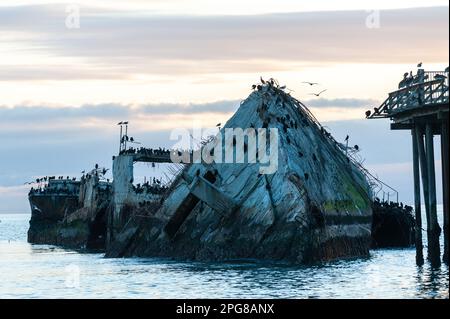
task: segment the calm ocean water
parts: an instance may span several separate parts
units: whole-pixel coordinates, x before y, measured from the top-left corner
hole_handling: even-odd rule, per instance
[[[388,249],[371,251],[371,258],[354,260],[339,261],[311,267],[286,266],[258,263],[208,263],[178,262],[152,258],[106,259],[100,254],[83,254],[47,245],[30,245],[25,241],[29,218],[28,214],[14,215],[0,215],[0,298],[449,298],[449,276],[448,265],[432,271],[428,265],[421,267],[415,266],[415,249]]]

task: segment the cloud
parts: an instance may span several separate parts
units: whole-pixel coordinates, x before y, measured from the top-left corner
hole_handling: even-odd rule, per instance
[[[369,107],[375,105],[379,105],[379,101],[371,99],[344,98],[328,99],[322,98],[317,99],[312,99],[304,102],[305,104],[311,107],[323,108],[324,107],[335,107],[350,108],[354,108]]]
[[[18,124],[35,123],[36,125],[47,124],[57,124],[58,121],[73,121],[77,123],[92,119],[105,120],[109,121],[117,119],[126,119],[130,117],[136,117],[148,115],[156,116],[161,115],[185,114],[188,115],[208,113],[230,113],[238,109],[239,101],[215,101],[217,102],[203,103],[175,104],[177,103],[133,104],[107,103],[99,104],[85,104],[79,107],[59,106],[27,105],[19,105],[12,107],[0,106],[0,127],[13,126]]]
[[[0,37],[16,32],[27,51],[45,53],[57,57],[72,57],[82,60],[85,65],[78,70],[68,64],[66,69],[56,70],[49,61],[46,69],[35,69],[28,64],[12,65],[8,71],[0,73],[0,80],[16,79],[107,78],[111,76],[126,77],[132,74],[184,74],[281,71],[292,69],[293,65],[318,62],[325,63],[417,63],[418,56],[427,63],[448,61],[448,7],[384,10],[380,12],[380,28],[371,29],[366,27],[367,11],[312,12],[265,14],[246,16],[188,16],[158,15],[147,12],[125,11],[121,12],[82,7],[81,29],[67,29],[64,24],[66,15],[64,6],[49,5],[40,6],[0,7]],[[14,39],[6,39],[5,43],[16,43]],[[96,65],[92,70],[89,65]]]

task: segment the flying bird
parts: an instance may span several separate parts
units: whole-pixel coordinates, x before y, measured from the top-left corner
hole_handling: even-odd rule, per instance
[[[326,89],[324,90],[320,91],[322,92],[316,93],[310,93],[310,95],[316,95],[314,96],[318,97],[323,93],[328,90]]]
[[[309,82],[305,81],[301,83],[308,84],[311,86],[320,84],[315,82]]]

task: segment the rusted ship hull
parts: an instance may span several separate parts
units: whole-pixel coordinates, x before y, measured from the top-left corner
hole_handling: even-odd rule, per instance
[[[29,194],[29,200],[31,211],[30,227],[28,231],[28,242],[36,244],[56,244],[57,242],[58,224],[63,220],[64,216],[70,214],[79,208],[78,195],[36,194]]]

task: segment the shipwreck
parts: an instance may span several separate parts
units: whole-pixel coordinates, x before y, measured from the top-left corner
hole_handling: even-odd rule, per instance
[[[120,151],[113,159],[113,180],[109,182],[95,169],[79,181],[51,180],[44,189],[31,192],[29,197],[33,212],[30,224],[29,241],[74,247],[95,248],[105,251],[105,257],[167,257],[185,260],[216,261],[251,259],[292,262],[301,264],[336,259],[368,256],[370,247],[407,246],[413,245],[414,231],[410,207],[378,201],[376,186],[381,184],[352,156],[358,149],[338,142],[315,118],[306,106],[295,98],[274,80],[270,79],[252,87],[253,91],[224,126],[220,127],[203,141],[199,149],[187,151],[128,147],[128,122],[121,122]],[[134,184],[134,166],[136,162],[157,163],[179,163],[179,170],[168,185],[147,181],[142,184]]]
[[[344,257],[368,256],[371,239],[372,205],[371,187],[362,170],[348,157],[340,146],[318,122],[305,106],[271,80],[255,87],[254,92],[242,103],[237,111],[220,131],[218,137],[229,128],[254,129],[276,129],[278,142],[277,153],[278,168],[269,174],[261,174],[261,162],[253,163],[242,161],[232,163],[200,162],[187,164],[158,205],[143,215],[131,216],[125,223],[120,211],[115,211],[112,218],[115,232],[107,246],[106,256],[161,256],[200,260],[261,259],[294,261],[300,263]],[[227,152],[241,147],[244,154],[250,153],[251,145],[234,140],[228,144],[216,137],[202,147]],[[224,144],[217,147],[218,140]],[[257,153],[267,151],[256,149]],[[268,154],[260,154],[259,159]]]
[[[112,192],[112,182],[101,180],[104,170],[97,167],[84,175],[78,180],[74,178],[49,176],[36,180],[36,186],[31,189],[28,195],[31,211],[30,227],[28,231],[28,242],[36,244],[47,244],[58,245],[74,249],[105,250],[106,236],[107,215]]]

